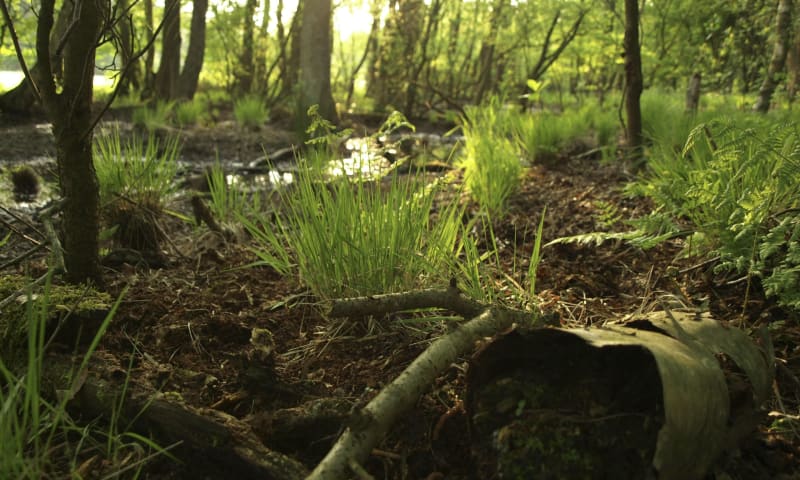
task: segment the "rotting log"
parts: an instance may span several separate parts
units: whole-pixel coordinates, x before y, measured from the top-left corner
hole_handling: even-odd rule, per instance
[[[308,472],[302,464],[287,456],[266,448],[255,435],[249,425],[228,414],[209,408],[194,408],[166,398],[162,395],[140,387],[133,381],[129,381],[126,387],[85,372],[81,377],[82,383],[70,389],[74,392],[68,406],[69,410],[87,418],[102,417],[111,418],[115,408],[120,404],[119,398],[124,395],[120,421],[131,422],[134,430],[151,437],[160,446],[177,445],[171,452],[193,471],[203,471],[207,474],[219,473],[220,478],[294,480],[305,478]]]
[[[770,395],[773,375],[772,351],[768,336],[762,335],[760,347],[739,329],[730,328],[703,313],[663,311],[634,316],[629,322],[588,329],[560,329],[516,330],[496,337],[473,358],[468,373],[466,405],[475,457],[481,477],[528,478],[650,478],[654,471],[661,480],[687,480],[704,478],[721,453],[736,446],[753,431],[765,413],[761,408]]]

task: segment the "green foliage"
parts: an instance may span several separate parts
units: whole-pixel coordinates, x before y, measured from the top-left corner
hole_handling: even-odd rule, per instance
[[[285,220],[277,224],[288,248],[294,255],[301,278],[319,298],[326,299],[354,295],[363,295],[414,288],[439,272],[445,258],[451,255],[460,229],[457,212],[458,208],[454,205],[440,212],[438,222],[432,223],[429,219],[432,211],[435,188],[422,186],[421,179],[393,176],[387,190],[383,192],[381,185],[344,177],[326,181],[317,170],[303,168],[298,174],[291,194],[286,196],[288,212]],[[284,262],[286,256],[281,253],[268,222],[262,219],[259,230],[253,234],[267,252]]]
[[[200,97],[196,97],[190,101],[184,101],[177,104],[175,108],[175,120],[179,126],[195,125],[202,124],[206,119],[208,115],[208,107],[205,101]]]
[[[209,207],[215,218],[225,221],[230,221],[249,217],[250,212],[257,212],[261,210],[261,197],[257,192],[249,195],[240,188],[235,185],[229,185],[227,181],[226,176],[220,164],[215,162],[206,172],[206,178],[208,183],[210,196]]]
[[[694,233],[687,245],[688,253],[720,256],[719,270],[731,270],[759,277],[767,293],[776,296],[783,305],[800,309],[800,299],[796,293],[800,274],[800,259],[797,254],[797,210],[800,199],[800,135],[795,124],[768,124],[746,129],[726,123],[700,124],[693,130],[681,155],[664,154],[651,160],[652,175],[632,186],[631,191],[649,196],[661,206],[660,219],[672,218],[687,222]],[[666,222],[661,222],[662,233]]]
[[[142,107],[135,109],[132,113],[132,122],[135,126],[143,128],[149,132],[170,126],[175,102],[171,102],[157,101],[152,107]]]
[[[153,133],[144,141],[135,136],[123,141],[118,130],[114,129],[108,133],[96,137],[94,148],[95,167],[100,189],[100,208],[104,221],[113,228],[113,237],[119,246],[144,251],[158,252],[160,241],[164,239],[163,231],[159,226],[159,218],[163,211],[167,200],[174,190],[174,179],[177,172],[177,160],[180,142],[176,136],[168,139],[163,147]]]
[[[308,111],[312,121],[310,131],[322,134],[308,142],[318,148],[312,150],[313,161],[302,162],[290,189],[283,192],[282,197],[286,214],[272,219],[256,215],[256,221],[242,220],[258,244],[257,252],[262,262],[285,274],[292,265],[292,257],[302,279],[320,299],[327,299],[352,295],[363,295],[417,288],[422,284],[441,279],[443,268],[453,256],[462,226],[460,221],[461,209],[455,201],[439,209],[435,221],[431,220],[438,184],[427,185],[423,177],[391,175],[388,185],[360,177],[330,176],[325,166],[333,162],[331,145],[341,140],[342,135],[318,116],[313,108]],[[380,131],[387,131],[407,125],[405,118],[398,114],[391,117]]]
[[[108,205],[121,197],[150,205],[162,205],[165,200],[174,190],[174,179],[178,170],[177,160],[179,152],[180,142],[178,137],[169,137],[163,145],[154,134],[149,134],[145,141],[134,134],[128,139],[123,139],[118,128],[113,128],[95,137],[94,150],[94,162],[100,188],[101,205]]]
[[[500,213],[505,207],[509,198],[519,187],[523,170],[517,149],[510,137],[511,124],[509,114],[496,104],[483,107],[471,107],[467,109],[468,120],[463,121],[462,126],[465,137],[465,143],[463,155],[460,165],[464,168],[465,184],[472,197],[477,201],[481,208],[492,214]]]
[[[258,128],[269,120],[269,111],[264,103],[263,99],[256,96],[246,96],[239,99],[234,102],[234,116],[238,124],[243,127],[250,128]]]
[[[73,398],[69,393],[85,374],[89,361],[116,312],[124,293],[119,298],[104,319],[76,369],[64,372],[54,371],[54,365],[44,366],[45,351],[48,340],[45,333],[46,326],[54,308],[68,308],[75,305],[67,303],[60,306],[48,277],[45,286],[36,293],[32,283],[26,283],[23,294],[27,299],[24,304],[24,314],[16,319],[21,323],[25,350],[22,360],[5,349],[0,354],[0,478],[17,479],[70,478],[87,458],[99,455],[108,469],[120,474],[124,467],[136,476],[153,452],[166,453],[163,449],[148,439],[127,431],[129,426],[120,425],[118,416],[106,425],[107,429],[95,424],[85,427],[77,424],[67,412],[66,405]],[[62,389],[58,400],[50,391],[54,383]],[[117,412],[123,408],[120,402]],[[141,446],[149,447],[150,453]]]

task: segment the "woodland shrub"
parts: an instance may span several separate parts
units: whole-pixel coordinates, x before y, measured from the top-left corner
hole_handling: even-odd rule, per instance
[[[756,127],[744,128],[730,122],[713,122],[699,125],[691,132],[681,155],[670,154],[668,146],[650,160],[651,173],[647,178],[633,185],[629,190],[651,197],[660,208],[656,214],[639,223],[642,232],[666,234],[688,230],[693,232],[686,242],[686,253],[710,256],[719,255],[716,271],[731,270],[759,279],[767,295],[775,296],[782,305],[800,310],[800,208],[800,133],[796,123],[772,123],[760,118]]]

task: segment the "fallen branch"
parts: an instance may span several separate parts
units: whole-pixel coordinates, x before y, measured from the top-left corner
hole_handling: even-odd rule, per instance
[[[529,312],[507,309],[484,307],[479,314],[453,331],[435,341],[392,382],[385,387],[377,396],[351,418],[348,426],[326,456],[317,466],[307,479],[314,480],[325,480],[347,478],[358,472],[357,466],[366,460],[374,446],[380,442],[403,413],[411,409],[434,381],[461,356],[472,349],[478,340],[510,328],[515,322],[531,324],[536,317]],[[335,302],[330,314],[342,315],[346,312],[364,314],[386,313],[396,306],[403,310],[412,308],[441,307],[474,311],[480,304],[464,297],[454,285],[445,290],[429,290],[401,294],[385,295]]]
[[[332,317],[358,317],[372,315],[382,315],[395,312],[419,309],[442,308],[451,310],[466,318],[477,316],[488,307],[462,294],[457,287],[452,285],[445,289],[431,289],[409,292],[386,294],[335,300],[327,314]]]

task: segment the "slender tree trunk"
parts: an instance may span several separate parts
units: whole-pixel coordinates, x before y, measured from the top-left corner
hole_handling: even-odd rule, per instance
[[[99,11],[103,4],[99,2],[85,1],[78,3],[71,31],[64,44],[63,67],[63,82],[59,92],[56,88],[53,72],[48,61],[55,45],[51,45],[49,38],[53,23],[53,0],[42,0],[37,29],[37,57],[43,68],[40,76],[39,89],[43,103],[52,122],[56,146],[56,155],[61,193],[64,199],[63,216],[63,242],[67,280],[76,283],[91,281],[101,285],[102,277],[98,256],[99,208],[99,189],[92,156],[92,100],[96,45],[106,12]]]
[[[196,92],[199,80],[199,76],[203,66],[206,34],[206,23],[205,19],[208,7],[208,0],[193,0],[193,8],[190,28],[191,28],[188,48],[183,68],[180,74],[177,89],[177,95],[179,98],[192,99]]]
[[[800,28],[795,33],[791,48],[787,54],[787,68],[788,72],[787,85],[787,95],[790,105],[794,101],[800,81]]]
[[[254,52],[255,12],[258,5],[258,0],[247,0],[245,4],[244,12],[243,33],[238,67],[236,77],[236,90],[239,95],[243,95],[251,92],[254,75]]]
[[[300,83],[299,114],[303,117],[308,108],[314,105],[319,105],[319,114],[324,118],[335,123],[339,121],[335,104],[332,97],[330,75],[332,40],[331,30],[332,8],[332,0],[306,0],[302,15],[300,42]]]
[[[753,110],[760,113],[766,113],[769,109],[771,99],[774,92],[781,79],[780,75],[784,70],[791,37],[791,28],[793,3],[792,0],[779,0],[776,16],[775,25],[775,42],[773,47],[773,51],[766,75],[763,81],[755,104]]]
[[[298,0],[297,8],[291,22],[288,34],[289,38],[287,51],[286,47],[282,47],[283,56],[285,60],[282,64],[282,84],[283,89],[282,96],[288,96],[293,93],[299,81],[301,40],[301,21],[306,0]]]
[[[488,92],[495,90],[494,74],[492,75],[495,65],[495,52],[498,32],[503,28],[507,28],[505,9],[510,3],[506,0],[502,0],[493,6],[488,35],[484,40],[477,58],[478,83],[475,100],[475,103],[480,104],[483,100]]]
[[[120,94],[125,94],[140,88],[140,79],[139,74],[138,61],[133,59],[133,41],[132,16],[129,12],[129,0],[117,0],[117,12],[120,17],[117,23],[117,30],[115,36],[117,47],[122,60],[122,64],[128,68],[127,73],[121,79]]]
[[[254,78],[256,83],[255,90],[263,96],[266,96],[268,89],[267,56],[266,56],[269,40],[268,24],[270,19],[269,12],[271,5],[270,0],[264,0],[262,6],[262,22],[257,35],[256,42],[256,46],[254,58]]]
[[[151,42],[151,46],[147,51],[145,55],[144,66],[143,95],[147,95],[147,92],[153,92],[155,88],[154,68],[155,56],[155,44]],[[145,17],[145,27],[147,34],[147,39],[149,43],[155,34],[155,29],[153,11],[153,0],[143,0]]]
[[[354,94],[355,84],[358,73],[366,62],[371,53],[374,55],[374,53],[377,49],[377,39],[380,29],[380,11],[376,9],[373,9],[372,14],[373,20],[367,40],[365,48],[361,57],[353,69],[348,83],[348,87],[345,105],[348,110],[351,106],[352,98]]]
[[[640,99],[643,88],[643,80],[639,39],[639,11],[638,0],[625,0],[625,27],[624,40],[625,62],[625,108],[627,120],[626,137],[630,158],[635,161],[641,160],[642,154],[642,125]]]
[[[690,79],[686,94],[686,111],[690,113],[696,113],[698,108],[701,89],[701,75],[699,72],[695,72]]]
[[[165,6],[164,16],[165,14],[162,42],[162,49],[160,65],[155,77],[155,90],[156,98],[162,100],[170,100],[176,98],[177,88],[180,72],[181,37],[180,28],[180,0],[168,0]]]

